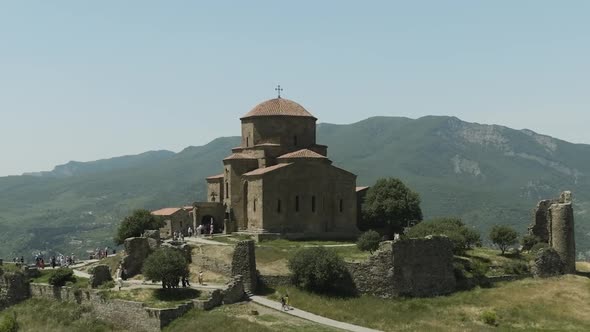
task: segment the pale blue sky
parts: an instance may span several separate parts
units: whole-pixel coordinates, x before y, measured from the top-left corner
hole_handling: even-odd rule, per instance
[[[239,117],[260,101],[274,97],[277,82],[284,86],[284,96],[302,104],[322,122],[352,123],[374,115],[418,117],[426,115],[454,115],[466,121],[501,124],[520,129],[527,128],[574,142],[590,143],[590,106],[590,1],[202,1],[0,1],[0,176],[48,169],[71,160],[85,161],[158,149],[178,151],[189,145],[202,145],[219,136],[239,135]]]

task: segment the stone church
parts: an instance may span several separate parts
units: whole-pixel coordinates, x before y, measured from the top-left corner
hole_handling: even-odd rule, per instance
[[[192,212],[195,225],[202,222],[201,218],[208,213],[216,219],[223,218],[225,232],[241,231],[255,233],[297,234],[311,237],[350,236],[357,233],[357,200],[356,175],[335,166],[327,156],[327,146],[316,144],[316,118],[297,102],[282,98],[276,98],[262,102],[241,118],[241,146],[232,149],[231,154],[223,160],[223,173],[207,178],[208,202],[196,203]],[[220,221],[215,220],[216,228],[221,226]],[[216,211],[221,211],[222,216],[218,217]]]

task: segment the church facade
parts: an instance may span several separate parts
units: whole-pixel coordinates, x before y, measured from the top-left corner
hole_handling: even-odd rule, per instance
[[[327,155],[327,146],[316,144],[316,118],[298,103],[279,97],[259,104],[241,118],[241,146],[232,149],[231,153],[223,161],[223,169],[221,174],[207,178],[208,204],[221,204],[225,212],[225,232],[242,231],[256,233],[304,234],[310,236],[345,234],[352,235],[357,233],[357,208],[356,175],[333,165]],[[195,203],[196,210],[203,203]]]

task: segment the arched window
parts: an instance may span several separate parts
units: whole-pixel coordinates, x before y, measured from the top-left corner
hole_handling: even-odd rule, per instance
[[[312,196],[311,204],[311,208],[312,212],[315,212],[316,208],[316,200],[315,196]]]
[[[280,198],[277,202],[277,213],[281,213],[281,201]]]
[[[299,196],[295,196],[295,211],[298,212],[299,210]]]
[[[225,198],[229,198],[229,185],[227,181],[226,180],[225,187]]]
[[[253,202],[253,211],[256,212],[257,199],[254,199]]]
[[[339,204],[339,208],[340,212],[343,212],[343,201],[344,200],[340,199]]]
[[[246,147],[249,147],[249,137],[246,137]]]

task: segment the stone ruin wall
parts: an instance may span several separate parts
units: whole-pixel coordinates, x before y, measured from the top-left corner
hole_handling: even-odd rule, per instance
[[[448,238],[441,236],[430,236],[425,238],[408,239],[392,242],[388,241],[381,244],[380,249],[365,262],[348,264],[352,279],[356,288],[359,292],[387,298],[398,296],[426,297],[452,293],[456,288],[456,280],[454,274],[452,244]]]
[[[254,240],[244,240],[237,243],[234,250],[232,261],[231,272],[232,276],[240,275],[243,279],[245,290],[251,292],[255,292],[257,288],[258,278],[256,269],[255,246]]]
[[[572,195],[570,191],[563,191],[558,199],[544,200],[540,201],[534,211],[534,216],[533,221],[529,228],[529,234],[538,237],[542,243],[546,243],[558,253],[563,263],[563,269],[564,273],[575,273],[575,242],[574,217],[572,203]]]

